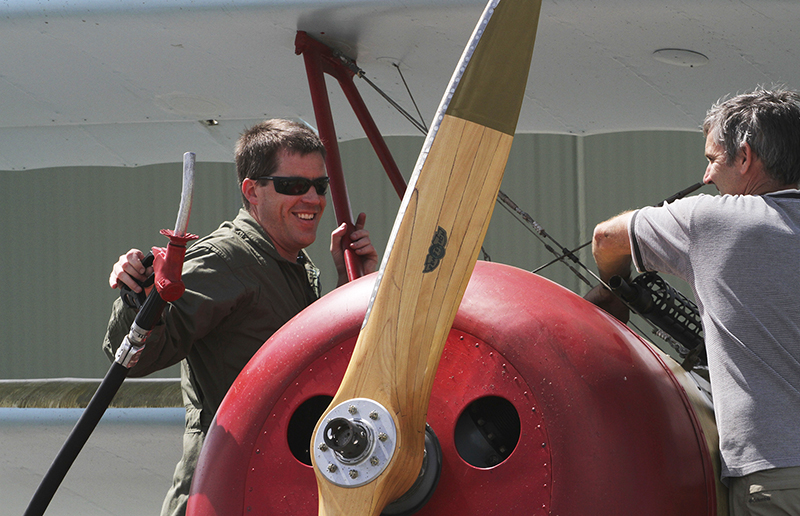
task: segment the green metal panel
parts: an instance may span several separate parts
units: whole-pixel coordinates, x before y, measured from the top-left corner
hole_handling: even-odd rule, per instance
[[[0,378],[96,377],[104,375],[110,364],[100,350],[112,301],[119,294],[108,287],[108,275],[118,256],[132,247],[166,246],[167,240],[157,231],[174,226],[180,197],[181,163],[137,168],[65,168],[0,173],[0,240],[4,249],[0,259],[0,354]],[[232,165],[199,162],[197,169],[197,192],[189,230],[202,234],[212,231],[221,221],[234,215],[240,203]],[[161,375],[176,376],[175,368]]]
[[[706,166],[704,155],[704,138],[700,132],[651,131],[647,132],[615,133],[585,137],[586,185],[587,191],[593,194],[587,198],[587,218],[600,222],[622,211],[659,202],[672,194],[701,180]],[[705,187],[702,192],[715,193],[714,187]]]

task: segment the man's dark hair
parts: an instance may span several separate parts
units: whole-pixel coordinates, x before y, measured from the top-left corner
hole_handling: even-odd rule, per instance
[[[760,158],[768,175],[783,185],[797,185],[800,180],[800,96],[797,92],[780,88],[769,90],[760,87],[754,91],[718,101],[708,112],[703,124],[704,135],[712,135],[713,140],[723,147],[728,164],[732,164],[745,143],[749,144],[755,155]]]
[[[270,176],[277,170],[279,150],[284,149],[291,153],[303,155],[318,153],[324,158],[326,153],[323,144],[315,132],[306,125],[289,120],[279,119],[272,119],[260,123],[252,127],[242,134],[237,143],[234,156],[240,190],[244,180],[248,178],[253,179],[263,176]],[[249,209],[249,203],[243,195],[243,202],[245,209]]]

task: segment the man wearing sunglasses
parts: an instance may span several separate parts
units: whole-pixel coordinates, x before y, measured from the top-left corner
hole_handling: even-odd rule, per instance
[[[237,217],[187,249],[183,273],[186,290],[181,298],[168,306],[161,321],[149,338],[139,361],[130,371],[130,376],[143,376],[180,362],[182,394],[187,413],[183,456],[176,468],[172,485],[162,506],[162,515],[184,515],[193,473],[206,432],[225,394],[243,367],[266,340],[287,321],[320,296],[319,273],[304,250],[315,241],[320,220],[325,208],[328,183],[324,165],[325,149],[316,134],[304,125],[285,120],[268,120],[246,131],[236,144],[235,159],[243,206]],[[112,289],[124,284],[137,292],[141,291],[139,284],[153,272],[142,265],[142,252],[133,248],[114,265],[109,281]],[[103,346],[110,358],[129,330],[135,316],[135,310],[116,300]],[[360,259],[366,273],[375,271],[378,265],[377,254],[364,227],[365,216],[362,212],[350,234],[350,248]],[[338,274],[338,285],[347,281],[341,242],[348,231],[344,224],[332,232],[331,251]]]

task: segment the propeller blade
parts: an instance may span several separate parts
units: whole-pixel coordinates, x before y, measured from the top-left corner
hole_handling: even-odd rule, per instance
[[[419,158],[397,217],[365,320],[350,363],[336,396],[315,430],[312,446],[320,500],[319,515],[379,515],[385,506],[403,494],[415,481],[422,464],[427,406],[440,355],[475,264],[497,196],[524,95],[540,11],[541,0],[492,0],[487,6],[454,73]]]

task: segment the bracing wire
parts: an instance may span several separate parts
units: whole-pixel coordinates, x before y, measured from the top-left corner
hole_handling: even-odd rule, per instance
[[[424,119],[417,104],[411,91],[405,79],[401,69],[397,63],[393,63],[398,72],[411,101],[415,108],[419,117],[420,122],[421,122],[426,134],[428,130],[427,127],[424,123]]]
[[[499,191],[497,202],[513,215],[532,234],[536,237],[555,258],[530,272],[536,273],[555,263],[560,262],[567,266],[582,282],[592,288],[591,282],[573,266],[574,262],[601,283],[600,278],[579,259],[575,253],[590,245],[591,240],[570,250],[560,244],[541,227],[529,214],[524,211],[502,191]],[[423,134],[427,134],[428,130],[426,125],[422,122],[423,118],[412,92],[398,64],[393,63],[419,116],[419,120],[409,113],[373,82],[368,79],[364,70],[357,66],[353,60],[339,53],[335,52],[342,61],[359,77],[365,81]],[[662,205],[681,198],[703,186],[702,181],[690,186],[667,198],[656,206]],[[481,250],[486,261],[490,261],[489,255],[482,245]],[[550,241],[561,250],[560,252],[553,248],[546,240]]]

